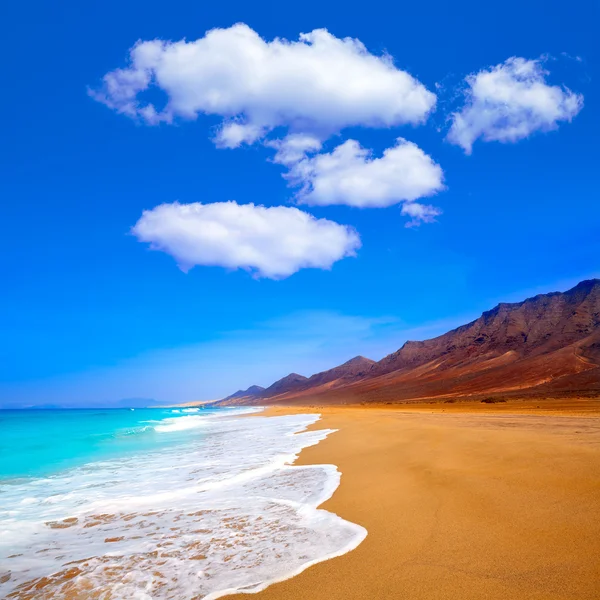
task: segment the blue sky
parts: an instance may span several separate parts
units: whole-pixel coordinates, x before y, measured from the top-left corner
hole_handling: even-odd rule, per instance
[[[535,293],[558,290],[600,273],[600,213],[597,180],[599,113],[597,3],[507,2],[500,8],[479,3],[302,3],[149,3],[5,3],[1,9],[3,69],[0,196],[2,200],[0,405],[55,403],[99,404],[127,397],[148,397],[170,402],[214,398],[256,383],[266,385],[293,370],[308,375],[363,353],[377,360],[409,339],[425,339],[471,319],[500,301],[514,301]],[[160,84],[134,94],[134,106],[179,106],[147,119],[149,113],[129,115],[131,83],[107,90],[102,77],[130,67],[129,51],[137,41],[194,42],[216,27],[225,30],[222,47],[209,47],[177,64],[167,62],[169,51],[184,47],[162,44]],[[264,41],[266,55],[259,67],[272,78],[260,88],[253,77],[244,83],[250,49],[228,36],[235,23],[243,23]],[[290,162],[280,150],[292,134],[309,136],[317,144]],[[326,28],[336,46],[319,50],[316,40],[299,42],[299,34]],[[197,92],[209,86],[220,92],[211,112],[196,104]],[[207,218],[225,229],[222,241],[197,236]],[[274,37],[291,41],[289,56],[269,55]],[[234,146],[227,125],[242,125],[249,142]],[[214,70],[201,81],[185,65],[208,62]],[[334,152],[351,139],[362,152],[345,159]],[[496,119],[493,94],[505,94],[506,113]],[[222,107],[225,95],[247,110],[231,115]],[[458,135],[448,137],[456,112],[467,122]],[[415,94],[401,100],[407,73]],[[213,65],[226,64],[234,73],[228,80]],[[342,41],[348,37],[364,44],[362,53]],[[416,227],[405,227],[414,214],[426,215]],[[180,207],[198,202],[193,218]],[[371,164],[394,147],[386,162]],[[279,210],[258,212],[251,204]],[[421,207],[436,207],[429,219]],[[148,250],[151,241],[164,251]],[[242,242],[250,249],[240,257]]]

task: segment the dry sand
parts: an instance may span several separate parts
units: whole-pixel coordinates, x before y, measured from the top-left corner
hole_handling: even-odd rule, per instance
[[[535,414],[535,405],[520,407],[521,414],[510,414],[516,408],[461,405],[371,408],[337,407],[270,409],[271,413],[292,412],[320,412],[323,418],[316,426],[340,429],[318,445],[302,452],[298,464],[333,463],[342,471],[341,486],[323,507],[365,527],[369,535],[357,549],[341,557],[313,566],[290,580],[274,585],[253,597],[257,600],[376,600],[383,599],[436,600],[600,599],[600,415]],[[247,600],[250,596],[240,593],[229,598]]]

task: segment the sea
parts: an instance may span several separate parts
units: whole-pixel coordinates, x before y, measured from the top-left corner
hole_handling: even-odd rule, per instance
[[[47,600],[71,599],[126,600],[175,599],[212,600],[232,593],[260,591],[270,584],[294,576],[312,564],[352,551],[364,538],[367,530],[319,507],[340,485],[340,473],[334,465],[292,466],[300,451],[323,440],[332,430],[306,430],[320,419],[316,413],[266,417],[258,408],[156,408],[150,409],[0,410],[0,598]]]

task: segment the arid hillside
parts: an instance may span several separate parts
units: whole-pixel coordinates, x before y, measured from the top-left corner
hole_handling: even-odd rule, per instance
[[[600,392],[600,279],[582,281],[568,292],[544,294],[516,303],[503,303],[484,313],[476,320],[435,338],[424,341],[408,341],[397,351],[376,362],[360,356],[337,367],[308,377],[292,374],[276,382],[263,391],[233,398],[236,403],[263,404],[282,402],[387,402],[456,396],[556,394]]]

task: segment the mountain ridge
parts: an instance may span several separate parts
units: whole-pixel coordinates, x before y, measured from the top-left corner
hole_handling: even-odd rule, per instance
[[[239,390],[227,397],[223,400],[231,400],[239,398],[252,397],[256,396],[263,392],[265,389],[264,387],[256,385],[252,385],[245,390]]]
[[[248,398],[249,403],[300,402],[309,398],[323,402],[368,401],[388,401],[449,396],[541,391],[566,390],[579,386],[585,390],[600,390],[600,279],[583,280],[568,291],[536,295],[519,302],[500,303],[470,322],[429,340],[407,341],[397,350],[377,362],[358,356],[336,367],[307,377],[293,373],[279,380],[255,396]]]

